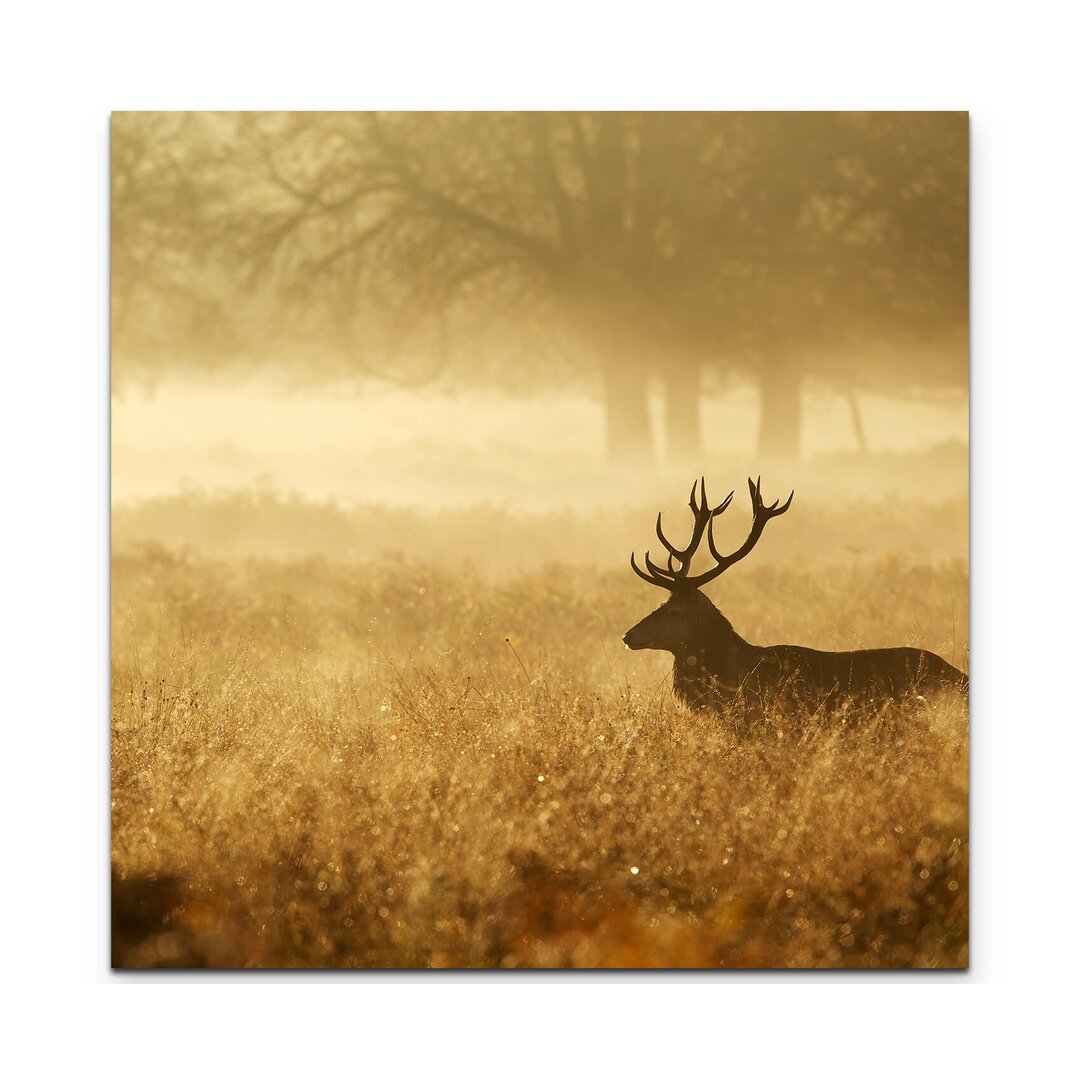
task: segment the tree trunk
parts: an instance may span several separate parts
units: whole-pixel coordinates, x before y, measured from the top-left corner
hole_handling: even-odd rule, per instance
[[[860,409],[856,395],[853,390],[849,389],[845,392],[847,398],[856,442],[859,454],[864,455],[868,454],[868,447]]]
[[[785,358],[774,354],[767,357],[761,373],[760,388],[761,407],[758,449],[760,456],[778,459],[797,459],[800,451],[802,421],[801,376],[795,365]]]
[[[700,402],[701,380],[701,369],[699,364],[693,364],[673,371],[668,374],[665,385],[666,460],[669,464],[688,465],[699,471],[702,464],[702,436]]]
[[[610,464],[624,466],[651,466],[654,462],[653,441],[647,403],[647,381],[644,367],[615,360],[607,363],[604,369],[604,381],[606,420],[606,442]]]

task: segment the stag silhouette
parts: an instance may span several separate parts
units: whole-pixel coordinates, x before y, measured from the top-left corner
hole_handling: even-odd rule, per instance
[[[764,504],[759,481],[748,480],[753,512],[753,523],[745,542],[731,555],[720,554],[713,539],[712,521],[729,507],[735,492],[710,509],[702,476],[698,502],[696,480],[688,503],[694,516],[693,534],[685,548],[678,548],[665,537],[658,513],[655,532],[667,551],[667,568],[655,564],[646,551],[643,571],[631,553],[630,566],[644,581],[667,590],[671,596],[656,610],[625,633],[623,640],[629,649],[657,649],[674,654],[673,684],[676,697],[694,709],[713,709],[741,705],[758,716],[766,703],[811,710],[836,708],[845,700],[874,705],[953,686],[966,693],[969,677],[935,654],[924,649],[901,647],[830,653],[796,645],[754,646],[739,636],[729,621],[700,589],[752,552],[769,520],[788,511],[795,492],[783,503]],[[716,565],[702,573],[690,576],[690,564],[704,537]]]

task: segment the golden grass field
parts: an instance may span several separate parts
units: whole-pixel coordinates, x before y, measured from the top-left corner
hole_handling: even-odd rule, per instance
[[[749,731],[734,718],[689,713],[672,701],[669,655],[624,651],[620,635],[664,598],[621,565],[575,566],[573,538],[550,530],[550,564],[489,575],[463,564],[400,555],[368,559],[284,558],[215,559],[151,544],[117,545],[113,563],[112,701],[114,967],[488,967],[957,968],[968,964],[968,771],[966,698],[949,697],[849,723],[773,715]],[[967,561],[891,550],[889,513],[899,531],[934,508],[900,504],[881,512],[878,549],[858,555],[838,549],[832,563],[759,552],[707,590],[743,636],[756,643],[794,642],[827,649],[920,645],[967,669]],[[652,519],[647,508],[638,515],[644,540]]]

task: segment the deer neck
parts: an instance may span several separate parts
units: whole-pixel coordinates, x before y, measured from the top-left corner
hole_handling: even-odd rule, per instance
[[[687,643],[683,651],[676,655],[674,669],[676,682],[696,681],[703,678],[713,678],[723,685],[738,686],[747,672],[755,666],[759,650],[739,636],[725,616],[715,609],[693,640]]]

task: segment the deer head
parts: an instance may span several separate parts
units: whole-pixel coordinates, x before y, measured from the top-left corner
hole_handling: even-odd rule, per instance
[[[631,567],[644,581],[665,589],[671,594],[668,600],[624,635],[623,641],[629,649],[657,649],[671,652],[678,656],[692,649],[701,638],[707,624],[719,614],[700,589],[749,554],[760,538],[768,521],[788,511],[794,495],[793,490],[783,505],[777,501],[766,507],[761,496],[760,481],[748,480],[753,512],[753,522],[746,540],[735,552],[725,556],[717,550],[712,531],[712,520],[727,509],[733,498],[733,491],[717,506],[709,508],[704,477],[700,481],[700,503],[698,499],[698,480],[694,483],[688,504],[694,516],[694,527],[689,543],[683,548],[678,548],[667,539],[662,530],[662,514],[657,513],[656,534],[667,551],[666,569],[652,562],[648,550],[644,555],[645,571],[639,567],[633,554],[630,559]],[[693,576],[689,574],[691,562],[703,538],[707,538],[708,548],[716,564],[706,571]]]

